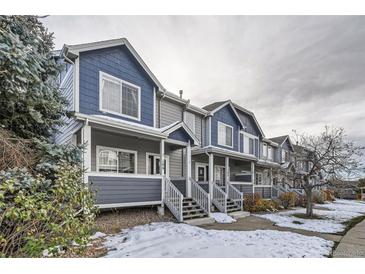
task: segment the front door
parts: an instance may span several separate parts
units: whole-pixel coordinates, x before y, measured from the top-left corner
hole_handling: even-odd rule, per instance
[[[160,156],[156,154],[147,154],[147,174],[154,175],[159,175],[160,173]],[[167,177],[169,177],[169,160],[168,156],[165,155],[165,163],[164,172]]]
[[[197,163],[196,164],[195,178],[197,182],[208,182],[209,180],[209,166],[207,164]]]

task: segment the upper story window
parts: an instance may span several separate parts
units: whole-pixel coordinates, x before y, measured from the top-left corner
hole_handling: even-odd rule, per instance
[[[115,77],[102,72],[100,72],[100,84],[99,88],[100,106],[100,110],[110,113],[126,117],[131,119],[140,120],[140,87],[137,86]]]
[[[268,159],[272,161],[274,160],[274,156],[273,149],[271,146],[268,146]]]
[[[263,143],[262,148],[263,148],[262,151],[262,156],[265,158],[269,157],[268,156],[268,147],[266,143]]]
[[[136,173],[137,153],[136,151],[126,150],[113,148],[101,147],[97,146],[97,172],[122,173]]]
[[[184,121],[185,123],[194,134],[195,134],[195,115],[193,113],[189,112],[185,112],[185,121]]]
[[[289,152],[286,150],[282,149],[281,158],[282,162],[289,162]]]
[[[233,127],[228,125],[221,122],[218,122],[218,145],[233,147]]]
[[[243,153],[248,154],[255,155],[256,147],[256,145],[255,140],[258,139],[257,137],[252,135],[245,132],[242,132],[243,138]]]

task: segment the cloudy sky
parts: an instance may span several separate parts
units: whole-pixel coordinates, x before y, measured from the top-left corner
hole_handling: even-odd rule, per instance
[[[365,17],[335,16],[316,17],[312,16],[190,16],[183,17],[163,16],[50,16],[42,21],[55,35],[57,49],[65,43],[72,44],[124,37],[130,41],[157,77],[168,90],[177,93],[179,89],[184,89],[184,98],[190,98],[193,104],[203,106],[214,101],[230,99],[255,113],[267,137],[290,134],[294,128],[300,132],[317,133],[326,125],[344,127],[350,138],[365,145]]]

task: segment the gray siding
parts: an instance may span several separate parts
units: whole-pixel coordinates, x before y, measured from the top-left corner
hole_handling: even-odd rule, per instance
[[[233,184],[239,191],[243,193],[243,195],[245,195],[252,194],[253,192],[253,186],[251,185],[234,184]]]
[[[255,187],[255,194],[259,194],[262,198],[267,199],[271,198],[271,187]]]
[[[146,202],[161,201],[162,197],[161,178],[130,178],[120,177],[98,176],[89,176],[89,182],[91,189],[96,192],[96,204],[106,204],[123,203],[142,202]]]
[[[182,180],[171,180],[171,181],[178,190],[185,196],[186,196],[186,182],[185,178],[184,180],[180,179]]]
[[[65,116],[61,120],[65,123],[62,127],[58,128],[58,132],[54,135],[54,142],[57,144],[61,144],[70,142],[73,134],[81,127],[79,122],[75,121],[73,118],[69,118]],[[66,99],[67,103],[67,110],[70,111],[74,109],[73,92],[73,68],[71,67],[68,69],[71,70],[62,81],[63,81],[59,87],[61,95]]]
[[[92,134],[91,141],[92,151],[91,155],[92,157],[91,170],[96,171],[96,145],[124,149],[133,150],[137,151],[137,173],[142,174],[146,174],[146,153],[159,153],[159,142],[142,139],[137,138],[113,133],[105,132],[93,129],[92,130]]]
[[[169,174],[171,178],[177,178],[182,177],[184,176],[183,171],[185,164],[185,162],[183,162],[183,149],[175,149],[177,150],[172,150],[167,152],[169,156],[170,174]]]
[[[160,99],[156,94],[155,107],[155,125],[157,128],[160,127],[160,106],[159,108],[160,104]]]
[[[164,99],[163,99],[161,103],[161,116],[160,127],[164,127],[169,125],[177,121],[182,121],[183,119],[183,107],[171,101]]]

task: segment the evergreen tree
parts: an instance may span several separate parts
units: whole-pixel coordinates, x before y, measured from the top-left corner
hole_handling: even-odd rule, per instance
[[[49,33],[36,16],[0,16],[0,126],[4,128],[12,131],[17,135],[23,138],[33,138],[42,139],[50,137],[56,129],[62,123],[60,118],[65,114],[66,104],[65,100],[58,91],[57,80],[61,67],[53,57],[52,50],[54,45],[53,40],[53,33]]]

